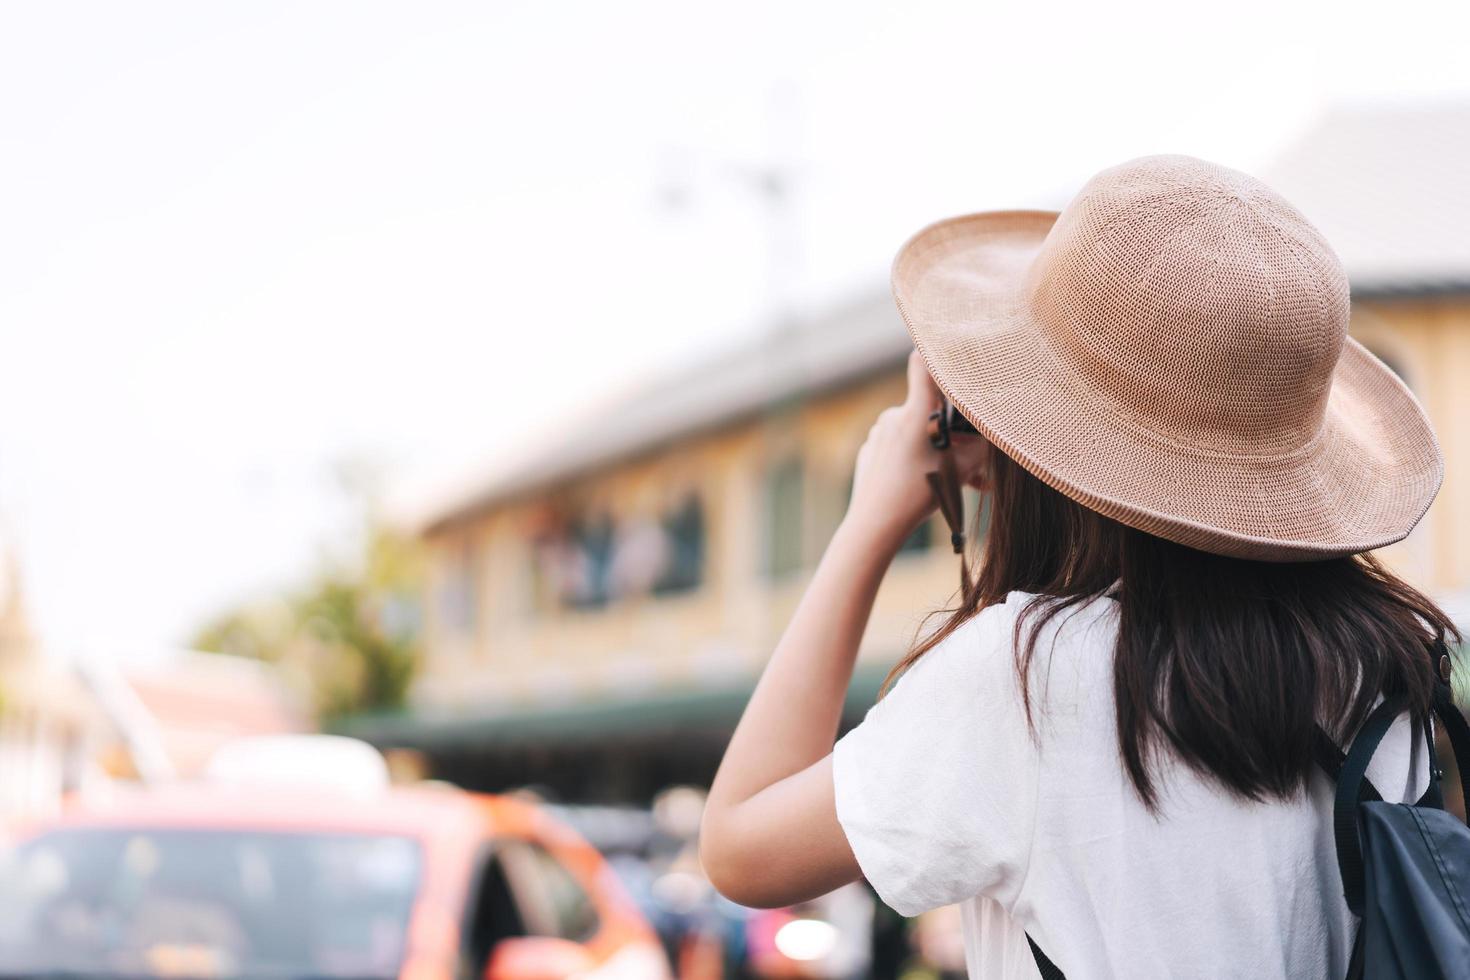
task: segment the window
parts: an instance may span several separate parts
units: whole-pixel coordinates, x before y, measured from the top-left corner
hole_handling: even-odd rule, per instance
[[[136,976],[164,950],[202,949],[214,964],[229,963],[231,976],[360,978],[398,976],[409,941],[409,927],[423,874],[422,847],[412,838],[390,835],[134,826],[60,828],[34,838],[6,856],[0,879],[5,890],[5,915],[0,918],[0,958],[7,976]],[[209,966],[187,972],[214,973]]]
[[[700,497],[691,493],[683,502],[665,515],[661,523],[667,547],[667,560],[662,573],[652,587],[655,595],[665,595],[691,590],[702,583],[706,541],[704,513]]]
[[[772,578],[782,577],[801,568],[803,563],[803,470],[800,458],[790,457],[776,464],[767,474],[765,496],[766,522],[765,572]]]
[[[457,637],[471,637],[475,634],[478,623],[478,552],[472,540],[466,540],[449,555],[440,587],[439,604],[440,616],[446,630]]]
[[[503,939],[527,935],[526,928],[501,863],[495,855],[485,857],[463,931],[463,954],[467,968],[462,975],[474,977],[482,977],[494,947]]]
[[[550,612],[558,608],[599,609],[626,598],[648,595],[667,595],[693,590],[703,583],[707,544],[706,519],[701,498],[692,492],[676,500],[674,506],[660,514],[629,513],[616,516],[605,510],[575,512],[536,534],[528,548],[531,564],[528,603],[535,611]]]
[[[557,937],[576,942],[585,942],[597,931],[599,924],[596,908],[584,888],[559,860],[542,846],[526,841],[510,840],[497,843],[491,864],[504,879],[514,897],[519,919],[525,934]]]
[[[568,605],[580,608],[597,608],[606,604],[611,597],[610,578],[615,531],[611,517],[605,513],[579,518],[570,526],[568,536],[572,557],[572,566],[568,592],[563,596]]]

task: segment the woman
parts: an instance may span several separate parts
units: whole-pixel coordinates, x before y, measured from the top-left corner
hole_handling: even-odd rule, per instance
[[[783,906],[865,876],[885,902],[905,915],[961,902],[971,977],[1035,977],[1029,937],[1072,977],[1338,977],[1345,973],[1354,930],[1334,857],[1330,781],[1313,767],[1316,724],[1344,744],[1382,696],[1403,697],[1415,717],[1427,711],[1435,678],[1432,645],[1455,632],[1446,615],[1367,554],[1407,535],[1429,506],[1443,476],[1440,453],[1424,413],[1393,374],[1347,336],[1348,282],[1331,248],[1297,210],[1250,176],[1188,157],[1133,160],[1094,177],[1062,213],[994,212],[937,223],[907,242],[893,266],[894,297],[915,341],[905,402],[882,413],[858,456],[851,504],[737,727],[709,796],[700,851],[708,874],[724,895],[751,906]],[[925,430],[945,396],[984,436],[956,436],[949,452],[960,476],[990,495],[990,525],[957,610],[894,669],[904,671],[858,726],[833,744],[854,659],[875,592],[899,544],[935,507],[927,475],[943,469]],[[1385,796],[1415,800],[1428,782],[1428,756],[1407,712],[1395,724],[1368,773]]]

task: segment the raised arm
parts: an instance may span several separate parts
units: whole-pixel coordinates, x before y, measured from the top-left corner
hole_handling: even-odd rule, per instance
[[[917,352],[909,358],[907,400],[881,413],[857,457],[853,495],[846,515],[825,552],[796,611],[766,667],[737,726],[710,791],[701,831],[700,855],[714,887],[733,901],[755,907],[778,907],[815,897],[861,876],[835,812],[830,756],[857,652],[879,584],[903,540],[933,511],[934,503],[924,476],[936,461],[926,438],[927,419],[940,397]],[[957,438],[953,448],[962,473],[975,472],[987,449],[980,438]]]

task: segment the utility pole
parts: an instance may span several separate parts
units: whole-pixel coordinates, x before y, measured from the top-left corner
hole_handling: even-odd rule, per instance
[[[765,230],[765,306],[778,334],[797,327],[797,308],[803,277],[803,254],[797,205],[798,171],[798,148],[801,141],[802,123],[797,86],[790,81],[781,81],[768,92],[766,109],[767,149],[762,160],[754,162],[707,155],[687,150],[670,152],[671,163],[656,192],[661,206],[675,212],[692,210],[698,197],[701,171],[749,194],[761,205]]]

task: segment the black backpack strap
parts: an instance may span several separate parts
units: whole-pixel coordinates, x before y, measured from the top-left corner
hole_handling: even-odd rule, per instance
[[[1345,897],[1352,912],[1361,917],[1363,908],[1363,864],[1357,824],[1357,805],[1363,796],[1367,767],[1374,753],[1403,707],[1401,699],[1384,701],[1371,713],[1354,740],[1342,763],[1338,776],[1334,813],[1334,837]]]
[[[1313,747],[1315,759],[1321,769],[1325,771],[1336,785],[1347,756],[1319,725],[1316,729],[1316,737]],[[1383,799],[1376,788],[1365,775],[1362,781],[1362,787],[1359,794],[1360,801],[1377,801]]]
[[[1319,725],[1315,731],[1314,753],[1317,763],[1336,782],[1347,757]],[[1363,980],[1364,962],[1364,931],[1360,921],[1355,928],[1346,980]],[[1360,800],[1379,800],[1381,796],[1365,775],[1360,793]]]
[[[1444,729],[1452,751],[1459,776],[1463,804],[1466,810],[1467,824],[1470,824],[1470,727],[1461,711],[1453,701],[1449,684],[1443,682],[1436,685],[1433,710]],[[1434,765],[1433,745],[1431,744],[1431,765]]]
[[[1026,938],[1042,980],[1065,980],[1065,973],[1050,960],[1028,933]]]

